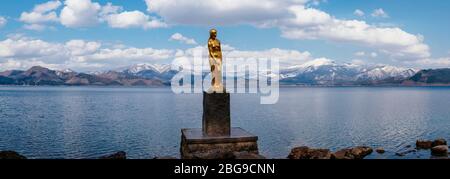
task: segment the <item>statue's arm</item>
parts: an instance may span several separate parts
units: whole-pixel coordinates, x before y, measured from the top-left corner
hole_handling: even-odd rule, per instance
[[[213,58],[212,51],[213,50],[212,47],[211,40],[208,41],[208,47],[209,55],[212,59]]]

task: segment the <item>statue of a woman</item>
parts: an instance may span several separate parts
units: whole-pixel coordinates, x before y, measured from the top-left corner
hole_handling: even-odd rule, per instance
[[[215,92],[220,93],[224,92],[224,87],[222,83],[222,54],[220,41],[216,38],[217,36],[217,30],[213,29],[210,32],[210,37],[208,42],[209,56],[209,60],[211,68],[212,78],[211,88],[207,91],[210,93]]]

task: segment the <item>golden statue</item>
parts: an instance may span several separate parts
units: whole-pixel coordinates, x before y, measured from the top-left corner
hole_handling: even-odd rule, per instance
[[[220,41],[217,38],[217,30],[213,29],[210,32],[210,37],[208,42],[209,56],[209,60],[211,69],[212,77],[211,88],[207,91],[210,93],[216,92],[219,93],[223,93],[224,91],[224,87],[222,81],[222,54]]]

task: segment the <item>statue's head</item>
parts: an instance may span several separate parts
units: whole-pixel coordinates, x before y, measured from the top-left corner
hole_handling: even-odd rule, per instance
[[[217,36],[217,30],[215,29],[211,29],[210,32],[210,37],[211,39],[215,39]]]

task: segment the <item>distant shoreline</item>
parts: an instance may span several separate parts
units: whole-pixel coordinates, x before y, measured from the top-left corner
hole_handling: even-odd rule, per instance
[[[280,85],[280,88],[330,88],[351,87],[373,88],[383,87],[394,87],[392,88],[399,87],[405,88],[412,87],[450,87],[450,84],[429,84],[425,85]],[[131,86],[109,85],[0,85],[0,87],[88,87],[109,88],[169,88],[172,87],[167,85],[161,86]]]

